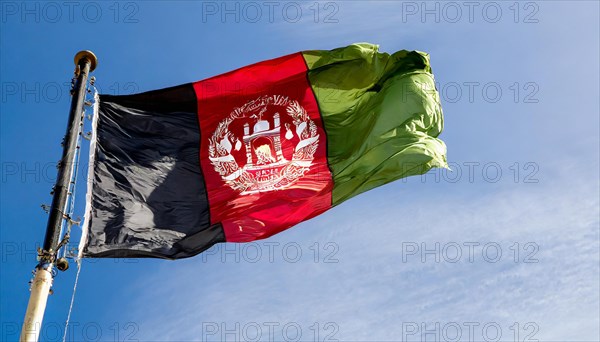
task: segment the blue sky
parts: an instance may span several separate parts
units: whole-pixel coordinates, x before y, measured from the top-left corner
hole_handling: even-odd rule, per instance
[[[379,44],[382,52],[413,49],[429,52],[445,114],[444,139],[452,172],[436,170],[427,175],[398,181],[357,197],[320,216],[269,239],[246,245],[219,245],[197,257],[178,261],[124,259],[84,260],[67,339],[73,341],[201,341],[205,340],[292,341],[466,341],[480,340],[600,341],[599,166],[599,4],[595,1],[479,2],[342,1],[324,2],[211,2],[173,1],[77,2],[0,2],[1,153],[1,302],[2,340],[16,340],[28,298],[27,284],[35,263],[35,247],[42,242],[47,216],[39,206],[49,202],[69,106],[68,83],[72,75],[74,53],[85,48],[95,52],[100,62],[93,74],[102,93],[128,94],[195,81],[262,60],[306,49],[330,49],[362,41]],[[43,340],[61,341],[75,277],[74,267],[57,276],[44,321]],[[78,187],[77,212],[83,216],[84,183]]]

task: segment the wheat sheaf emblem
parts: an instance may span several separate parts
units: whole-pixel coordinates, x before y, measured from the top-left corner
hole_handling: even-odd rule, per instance
[[[209,140],[208,153],[211,164],[227,185],[244,195],[279,190],[290,187],[310,169],[319,143],[318,128],[305,109],[299,102],[282,95],[265,95],[248,102],[241,106],[233,109],[229,115],[219,123]],[[228,128],[234,122],[243,126],[244,136],[237,136]],[[292,154],[286,157],[283,152],[283,146],[297,140]],[[273,106],[283,109],[273,114],[271,119],[265,119],[265,113]],[[240,157],[245,151],[245,159]]]

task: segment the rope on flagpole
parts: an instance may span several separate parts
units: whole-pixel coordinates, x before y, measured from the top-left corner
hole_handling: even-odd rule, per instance
[[[73,223],[80,225],[80,221],[73,221],[71,218],[74,212],[75,204],[75,195],[76,187],[79,171],[81,145],[83,134],[83,125],[77,146],[76,163],[70,196],[69,207],[67,211],[67,230],[64,238],[68,241]],[[70,320],[72,312],[77,289],[79,277],[81,271],[82,265],[81,259],[76,255],[74,259],[77,265],[77,270],[70,304],[65,324],[64,332],[62,341],[66,342]],[[98,92],[92,82],[91,87],[93,90],[93,96],[94,100],[92,116],[96,116],[98,108]],[[67,254],[66,247],[62,254],[66,257]]]
[[[80,226],[81,224],[81,220],[73,221],[73,217],[75,209],[76,191],[80,165],[81,149],[83,138],[88,139],[83,131],[83,123],[85,119],[85,111],[83,111],[82,125],[79,129],[79,136],[77,141],[76,152],[73,165],[73,174],[70,185],[68,195],[67,207],[63,213],[63,223],[61,226],[61,235],[63,238],[59,244],[58,253],[57,257],[68,257],[68,249],[63,247],[62,254],[59,248],[69,243],[71,229],[74,224]],[[98,93],[96,88],[94,85],[95,81],[95,77],[91,77],[90,82],[90,89],[86,89],[86,95],[92,93],[93,89],[93,114],[94,116],[97,109],[97,101]],[[84,105],[92,105],[91,101],[84,99]],[[66,234],[62,235],[65,223],[67,224]]]
[[[77,267],[76,277],[75,279],[72,296],[70,303],[69,310],[67,316],[63,337],[63,342],[66,342],[66,340],[68,332],[68,328],[74,303],[79,277],[81,269],[81,261],[80,259],[76,259]]]
[[[92,195],[91,197],[93,182],[93,173],[96,154],[97,129],[99,105],[99,96],[96,90],[94,98],[93,116],[91,117],[92,125],[91,134],[89,137],[90,142],[89,149],[87,183],[87,187],[83,223],[81,226],[82,232],[79,245],[77,258],[81,259],[83,256],[83,252],[87,239],[91,214],[91,207]],[[91,79],[95,82],[95,78]]]

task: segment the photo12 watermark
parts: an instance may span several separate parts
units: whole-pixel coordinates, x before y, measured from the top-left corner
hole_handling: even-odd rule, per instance
[[[256,263],[263,262],[274,263],[279,262],[295,264],[301,262],[307,262],[329,264],[334,264],[339,263],[338,254],[340,248],[339,244],[332,242],[315,242],[311,244],[292,242],[261,241],[259,242],[233,243],[217,244],[201,254],[201,261],[212,263],[216,262],[227,263]]]
[[[518,81],[508,82],[486,81],[451,81],[443,83],[436,82],[436,87],[443,102],[452,103],[483,103],[492,104],[505,102],[519,104],[536,104],[540,102],[539,96],[540,88],[539,83],[532,81]]]
[[[66,327],[65,322],[49,321],[45,320],[39,328],[39,340],[48,342],[71,341],[85,341],[90,342],[103,341],[126,342],[138,342],[139,325],[135,322],[100,322],[88,321],[84,322],[71,320]],[[21,332],[22,322],[2,322],[1,328],[2,332],[2,341],[18,341]]]
[[[498,183],[503,180],[517,184],[535,184],[540,183],[539,175],[540,167],[538,163],[533,161],[501,163],[493,161],[470,161],[456,162],[452,161],[448,163],[448,168],[435,168],[419,176],[421,184],[430,182],[437,183],[480,183],[480,182],[493,184]],[[404,170],[410,170],[418,165],[407,163],[401,167]],[[404,183],[409,181],[412,177],[406,177],[399,180]]]
[[[453,322],[402,322],[401,327],[402,332],[400,341],[405,342],[414,341],[425,342],[423,341],[433,342],[501,342],[535,342],[539,341],[536,337],[539,331],[539,325],[535,322],[514,322],[509,325],[491,321],[485,322]]]
[[[329,1],[321,2],[267,1],[203,1],[201,11],[201,23],[208,23],[271,23],[281,22],[286,23],[296,23],[302,21],[310,21],[314,23],[335,24],[339,23],[339,16],[340,6],[338,2]]]
[[[525,242],[497,242],[493,241],[485,242],[470,241],[460,242],[453,241],[445,242],[421,242],[407,241],[401,243],[401,254],[403,263],[415,262],[428,263],[476,263],[480,262],[491,263],[497,263],[503,261],[511,261],[515,263],[532,264],[539,263],[539,259],[536,257],[540,249],[540,245],[533,241]]]
[[[536,24],[540,22],[540,6],[538,2],[528,1],[521,2],[513,1],[464,1],[460,2],[454,1],[402,1],[400,12],[401,21],[403,24],[412,23],[440,23],[455,24],[459,23],[478,24],[494,24],[504,22],[518,24]]]
[[[23,103],[57,103],[63,100],[70,101],[72,84],[71,82],[39,82],[8,81],[0,83],[0,103],[18,102]],[[105,85],[101,85],[97,83],[94,84],[95,89],[101,94],[120,95],[128,95],[140,92],[140,86],[135,82],[126,81],[128,82],[113,82]]]
[[[33,23],[38,24],[42,23],[51,24],[59,23],[76,24],[94,24],[104,22],[108,22],[118,24],[135,24],[140,22],[139,16],[140,8],[138,2],[130,1],[121,2],[119,1],[2,1],[0,4],[0,19],[1,23],[17,23],[28,24]]]
[[[33,266],[38,257],[42,247],[41,235],[38,242],[33,241],[29,242],[19,241],[3,241],[0,245],[0,263],[4,264],[8,263],[13,264],[17,263],[28,264]],[[114,256],[110,258],[85,258],[81,259],[82,263],[87,264],[103,263],[124,264],[135,264],[140,262],[140,259],[127,257],[127,252],[122,252],[121,257],[119,252],[115,252]],[[64,256],[70,259],[75,258],[78,253],[79,241],[79,234],[71,238],[71,242],[64,246],[60,253],[64,253]],[[80,231],[79,224],[81,224],[81,218],[77,217],[78,225],[71,229]]]
[[[202,326],[201,341],[244,341],[248,342],[269,341],[275,341],[298,342],[302,341],[321,342],[327,342],[340,341],[336,338],[340,330],[338,324],[334,322],[314,322],[308,325],[297,322],[278,322],[272,321],[270,322],[202,322]]]

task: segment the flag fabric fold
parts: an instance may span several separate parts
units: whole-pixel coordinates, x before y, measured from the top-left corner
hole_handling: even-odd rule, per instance
[[[83,257],[152,257],[174,259],[193,256],[219,242],[247,242],[268,237],[315,216],[360,193],[401,178],[424,173],[434,167],[446,167],[446,147],[438,137],[443,127],[442,112],[427,54],[414,51],[400,51],[394,54],[380,53],[376,45],[361,43],[329,51],[319,50],[301,52],[252,65],[198,82],[139,94],[122,96],[100,95],[93,140],[86,217],[80,253]]]

